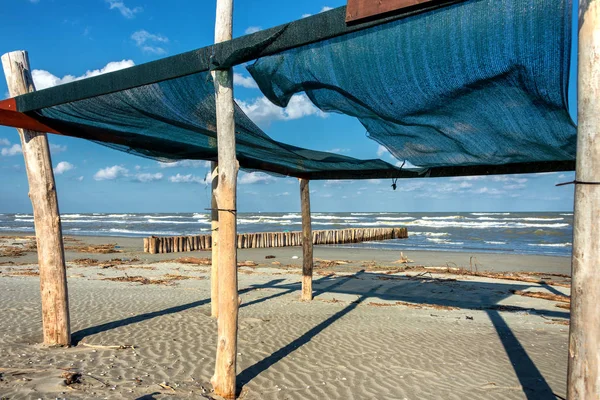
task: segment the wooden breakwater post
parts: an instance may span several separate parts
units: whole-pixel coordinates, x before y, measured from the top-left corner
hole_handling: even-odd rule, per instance
[[[337,230],[320,230],[312,231],[313,245],[343,244],[408,238],[408,228],[350,228]],[[164,253],[174,253],[191,251],[212,250],[212,239],[211,234],[206,235],[163,237],[153,236],[144,238],[144,251],[151,254]],[[236,244],[238,249],[302,246],[302,232],[269,232],[247,233],[238,234]]]

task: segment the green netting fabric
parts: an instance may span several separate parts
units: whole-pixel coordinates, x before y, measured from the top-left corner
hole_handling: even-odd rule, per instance
[[[383,145],[396,157],[424,167],[433,167],[571,161],[576,157],[576,129],[567,110],[567,88],[569,68],[571,5],[569,0],[471,0],[434,11],[417,15],[263,58],[248,68],[265,95],[276,104],[285,106],[293,94],[304,91],[320,110],[344,113],[357,117],[367,129],[369,137]]]
[[[213,82],[210,73],[204,72],[158,83],[39,110],[28,114],[65,134],[96,141],[130,153],[161,160],[194,159],[217,160],[215,101]],[[236,104],[235,110],[237,153],[241,168],[261,170],[271,173],[316,179],[339,178],[365,178],[379,176],[398,176],[402,174],[399,169],[380,160],[360,160],[340,155],[304,149],[278,142],[270,138],[247,117]]]

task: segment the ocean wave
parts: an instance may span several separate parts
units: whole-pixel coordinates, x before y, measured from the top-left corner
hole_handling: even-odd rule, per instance
[[[180,221],[160,220],[148,219],[144,222],[146,223],[157,224],[173,224],[177,225],[184,224],[209,224],[212,222],[207,219],[191,221]],[[131,221],[129,222],[136,223],[140,223],[136,221]]]
[[[192,218],[206,218],[208,217],[208,213],[193,213]]]
[[[502,213],[482,213],[484,212],[477,213],[473,212],[475,213],[471,213],[471,215],[485,216],[486,215],[509,215],[512,214],[508,212]]]
[[[406,222],[405,225],[410,226],[419,226],[437,228],[446,228],[450,227],[463,228],[483,229],[492,228],[562,228],[570,226],[566,223],[542,224],[514,222],[492,221],[483,222],[465,221],[447,221],[425,220],[421,219],[419,220]]]
[[[573,213],[563,213],[565,214],[561,214],[559,215],[568,216],[573,216]]]
[[[390,221],[398,221],[413,220],[416,218],[412,217],[378,217],[375,219],[379,220]]]
[[[144,235],[169,235],[176,236],[181,234],[180,232],[168,231],[143,231],[123,229],[111,228],[112,229],[105,230],[101,230],[100,232],[123,233],[129,234]]]
[[[451,215],[453,216],[449,216],[431,217],[422,217],[423,220],[447,220],[462,219],[465,217],[458,215]]]
[[[454,242],[448,239],[438,238],[428,238],[425,240],[440,244],[458,245],[462,245],[465,243],[463,242]]]
[[[287,215],[279,216],[259,215],[252,215],[248,216],[248,218],[252,218],[260,220],[282,220],[297,219],[301,218],[301,215],[297,214],[285,214]]]
[[[479,217],[477,218],[466,218],[469,220],[492,221],[536,221],[540,222],[551,221],[562,221],[565,219],[563,218],[545,218],[533,217],[513,218],[515,217],[507,218],[501,218],[483,217]]]
[[[310,217],[312,218],[311,219],[323,220],[327,219],[328,220],[359,220],[364,218],[354,217],[341,216],[321,215],[314,215]]]
[[[408,233],[412,236],[418,235],[417,236],[426,236],[437,237],[444,236],[448,236],[451,234],[444,232],[420,232],[416,231],[418,232],[410,232]]]
[[[568,242],[564,243],[552,243],[550,244],[546,243],[532,244],[528,244],[529,246],[546,247],[567,247],[572,246],[572,243]]]
[[[356,216],[368,216],[376,214],[374,213],[351,213],[351,215]]]
[[[498,241],[483,241],[488,244],[503,245],[507,244],[506,242]]]
[[[33,215],[27,214],[15,214],[14,217],[17,218],[33,218]]]
[[[267,220],[260,218],[238,218],[237,221],[238,224],[262,224],[260,223],[267,224],[278,224],[283,225],[290,224],[294,223],[290,220]]]
[[[0,226],[0,230],[9,231],[18,231],[16,232],[23,231],[34,231],[34,228],[32,227],[14,227],[4,226]]]
[[[201,218],[205,218],[208,216],[206,215],[193,214],[196,216],[192,217],[188,216],[172,215],[164,215],[166,216],[158,215],[149,215],[137,216],[135,217],[149,219],[147,218],[154,219],[186,219]]]

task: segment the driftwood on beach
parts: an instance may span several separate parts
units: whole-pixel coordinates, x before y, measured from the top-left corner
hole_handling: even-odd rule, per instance
[[[371,241],[408,238],[407,228],[350,228],[352,229],[328,230],[312,231],[313,245],[355,243]],[[159,237],[153,236],[144,239],[144,251],[153,254],[191,251],[200,250],[208,250],[212,248],[212,240],[211,235],[198,235],[194,236]],[[302,232],[261,232],[257,233],[245,233],[237,235],[237,248],[264,248],[298,246],[302,246]]]

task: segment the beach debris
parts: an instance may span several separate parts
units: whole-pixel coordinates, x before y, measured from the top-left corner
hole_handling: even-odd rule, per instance
[[[468,316],[468,315],[464,317],[468,320],[474,320],[474,317],[472,316]]]
[[[570,296],[553,294],[541,292],[533,291],[523,291],[514,289],[509,291],[514,294],[527,297],[544,299],[546,300],[557,301],[565,303],[570,303]]]
[[[168,389],[174,392],[175,392],[175,389],[172,387],[166,382],[162,382],[157,385],[164,389]]]
[[[180,257],[175,260],[176,262],[186,264],[209,265],[212,265],[212,262],[210,258],[185,257]],[[163,262],[165,261],[160,261]]]
[[[71,261],[79,266],[98,266],[103,269],[112,267],[120,265],[126,265],[135,264],[141,261],[137,258],[133,258],[129,259],[123,258],[116,258],[106,261],[100,261],[96,259],[88,258],[81,258]]]
[[[554,305],[556,306],[554,307],[558,307],[558,308],[570,310],[570,303],[567,304],[563,303],[558,303]]]
[[[290,258],[294,259],[298,259],[299,257],[295,255]]]
[[[75,251],[85,253],[109,254],[114,253],[118,253],[122,251],[117,249],[117,243],[111,244],[99,244],[93,245],[85,244],[73,246],[65,246],[65,250]]]
[[[247,261],[239,262],[238,261],[237,266],[240,267],[253,267],[259,265],[255,262],[250,260],[245,260]]]
[[[157,278],[149,278],[141,276],[130,276],[126,274],[124,276],[103,278],[102,280],[114,281],[117,282],[128,282],[139,283],[143,285],[151,284],[160,285],[171,285],[175,281],[191,279],[200,280],[206,279],[206,277],[200,276],[190,276],[178,274],[167,274],[161,277]]]
[[[26,250],[22,247],[17,247],[10,246],[6,247],[0,248],[0,257],[18,257],[22,256],[26,254]]]
[[[398,260],[393,263],[403,263],[403,264],[415,262],[412,260],[411,260],[401,252],[399,260]]]
[[[112,349],[116,350],[131,349],[135,349],[134,345],[97,345],[85,343],[79,343],[79,345],[86,347],[97,349]]]
[[[470,267],[470,271],[472,272],[474,266],[476,273],[478,270],[479,264],[477,258],[473,256],[471,256],[469,261]]]
[[[334,267],[340,265],[345,265],[350,263],[349,261],[337,260],[326,260],[316,259],[316,261],[314,265],[314,268],[321,269]]]
[[[68,386],[75,384],[81,383],[82,374],[78,372],[70,371],[66,371],[61,375],[64,379],[64,383]]]
[[[8,276],[39,276],[39,272],[40,271],[29,268],[24,270],[18,271],[11,271],[5,274]]]
[[[277,257],[273,255],[268,255],[264,257],[266,258],[264,259],[273,259]]]

